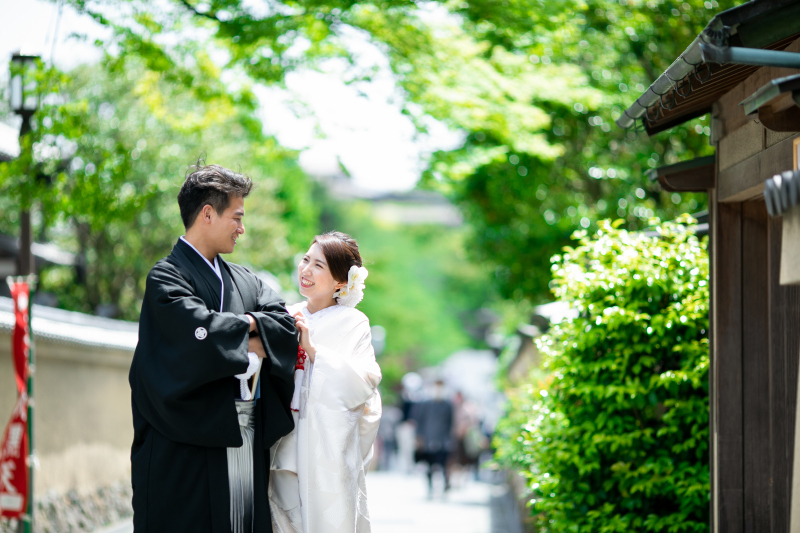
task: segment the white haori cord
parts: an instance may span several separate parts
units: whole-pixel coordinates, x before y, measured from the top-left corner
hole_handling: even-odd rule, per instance
[[[253,352],[248,352],[249,365],[246,372],[242,374],[238,374],[233,376],[240,380],[240,392],[242,400],[249,401],[253,399],[255,394],[256,380],[254,380],[252,393],[248,385],[247,381],[260,370],[261,359]]]
[[[291,401],[290,408],[293,411],[300,411],[300,391],[303,384],[304,376],[304,370],[303,368],[295,370],[295,384],[293,396]]]

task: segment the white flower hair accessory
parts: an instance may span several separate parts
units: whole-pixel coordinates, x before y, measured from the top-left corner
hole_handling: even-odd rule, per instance
[[[347,285],[335,292],[333,296],[337,299],[338,304],[350,307],[354,307],[363,300],[365,284],[364,282],[368,275],[368,269],[354,265],[349,268]]]

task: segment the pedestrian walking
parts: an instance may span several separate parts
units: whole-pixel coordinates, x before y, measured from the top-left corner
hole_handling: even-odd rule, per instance
[[[436,380],[434,387],[432,397],[425,401],[415,404],[412,408],[410,417],[416,422],[417,456],[419,460],[428,464],[427,474],[429,490],[429,496],[433,496],[433,473],[437,468],[442,474],[444,482],[444,491],[450,490],[448,459],[452,446],[453,407],[451,402],[444,397],[444,380]]]

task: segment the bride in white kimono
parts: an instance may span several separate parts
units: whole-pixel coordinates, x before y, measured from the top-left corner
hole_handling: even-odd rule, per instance
[[[381,415],[381,399],[377,389],[382,376],[371,343],[369,319],[354,307],[363,297],[364,280],[367,276],[355,240],[342,233],[332,232],[316,237],[298,267],[300,291],[307,301],[288,308],[295,317],[300,337],[295,393],[292,406],[296,429],[273,446],[269,494],[274,533],[370,533],[365,480]]]

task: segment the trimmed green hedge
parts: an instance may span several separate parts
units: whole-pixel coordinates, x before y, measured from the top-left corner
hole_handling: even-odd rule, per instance
[[[708,259],[705,246],[686,226],[694,221],[687,217],[657,227],[660,239],[617,229],[618,223],[602,222],[594,236],[579,232],[580,245],[553,259],[555,294],[559,299],[572,302],[581,316],[554,327],[538,341],[543,355],[543,368],[532,376],[532,384],[511,393],[510,407],[495,436],[498,463],[519,469],[528,479],[532,512],[541,532],[660,532],[707,531],[709,527],[708,368]]]

